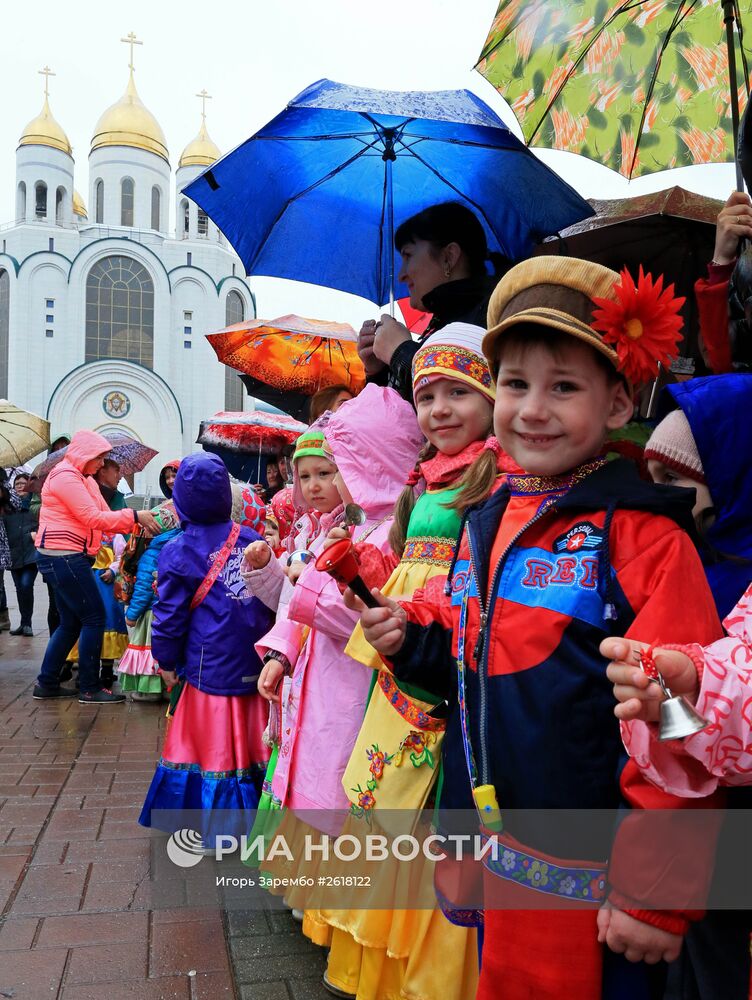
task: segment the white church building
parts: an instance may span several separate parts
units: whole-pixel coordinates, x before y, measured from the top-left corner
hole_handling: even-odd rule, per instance
[[[0,230],[0,396],[50,419],[53,435],[83,428],[124,431],[161,452],[136,481],[137,491],[156,486],[161,462],[192,452],[200,420],[221,409],[243,410],[243,386],[236,374],[219,363],[204,334],[255,316],[255,303],[241,263],[210,219],[180,192],[221,153],[208,135],[203,111],[199,133],[183,150],[173,179],[163,130],[137,94],[132,60],[125,94],[102,113],[94,127],[88,159],[88,208],[74,187],[74,161],[70,141],[50,110],[46,77],[43,110],[22,131],[16,154],[16,220]],[[169,199],[175,203],[176,232],[168,230]]]

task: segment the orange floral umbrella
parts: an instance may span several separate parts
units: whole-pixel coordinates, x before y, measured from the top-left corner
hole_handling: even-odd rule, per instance
[[[355,394],[365,386],[365,373],[357,352],[357,334],[350,325],[309,319],[289,314],[272,321],[258,320],[236,324],[207,337],[221,362],[278,390],[312,395],[320,389],[339,384],[345,385]]]

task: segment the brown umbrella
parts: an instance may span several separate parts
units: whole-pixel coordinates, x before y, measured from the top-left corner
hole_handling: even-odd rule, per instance
[[[560,254],[594,261],[618,271],[626,266],[635,276],[641,263],[647,273],[664,274],[666,283],[674,283],[677,295],[687,298],[682,312],[685,323],[681,355],[695,360],[697,374],[702,374],[704,367],[700,353],[698,317],[694,294],[694,282],[707,274],[706,265],[712,259],[717,216],[725,203],[675,186],[666,190],[630,198],[589,201],[597,214],[571,227],[537,247],[534,254]]]

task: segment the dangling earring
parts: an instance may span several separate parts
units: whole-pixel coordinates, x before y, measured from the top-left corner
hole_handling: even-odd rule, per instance
[[[451,267],[448,263],[445,263],[444,269],[444,273],[445,277],[449,278],[451,275],[452,268]]]

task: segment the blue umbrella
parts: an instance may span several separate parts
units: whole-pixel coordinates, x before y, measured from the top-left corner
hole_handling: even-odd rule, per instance
[[[490,248],[514,260],[527,256],[535,243],[595,213],[586,201],[535,157],[484,102],[469,91],[409,92],[379,91],[320,80],[301,93],[273,120],[193,181],[184,191],[221,229],[244,263],[247,273],[304,281],[359,295],[381,305],[408,292],[394,280],[400,264],[393,248],[394,224],[433,204],[458,200],[476,213],[483,223]]]

